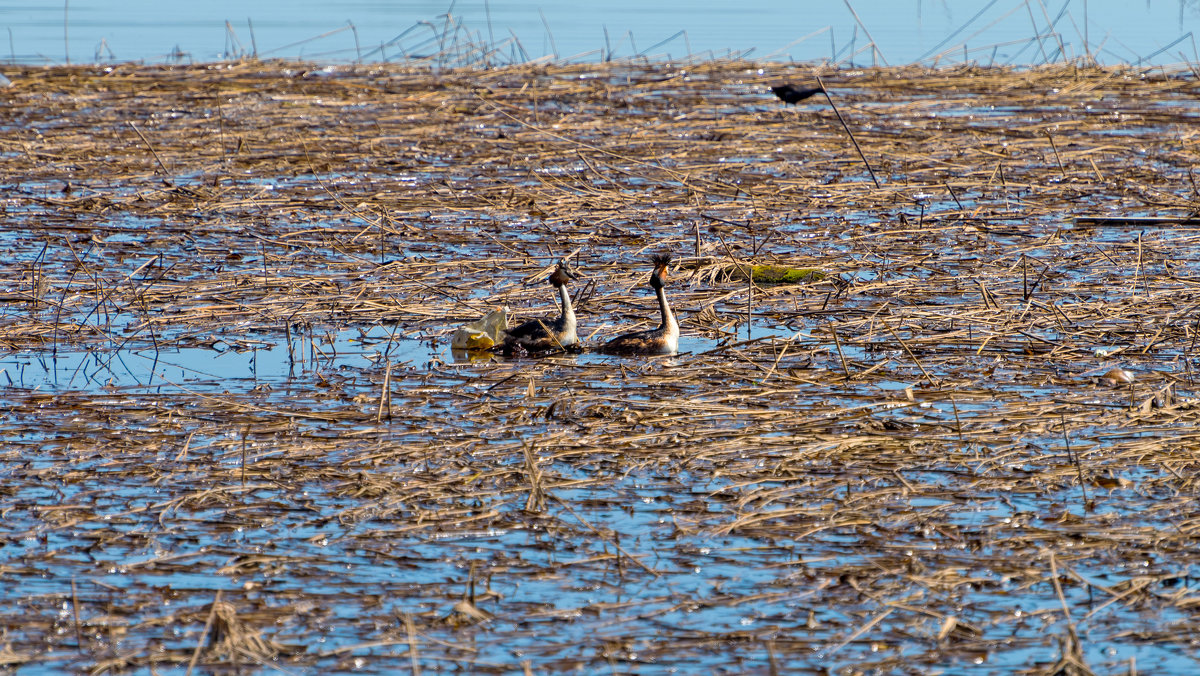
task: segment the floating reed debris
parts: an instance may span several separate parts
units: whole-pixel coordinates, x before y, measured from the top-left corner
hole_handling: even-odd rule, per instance
[[[105,673],[207,671],[550,673],[647,670],[788,672],[1067,671],[1174,673],[1193,671],[1195,500],[1200,421],[1194,380],[1199,304],[1194,184],[1197,80],[1186,69],[909,67],[853,70],[742,61],[524,65],[473,70],[448,67],[496,56],[436,49],[427,66],[250,61],[194,66],[14,67],[0,116],[6,129],[0,303],[1,476],[0,663],[13,670]],[[681,325],[680,355],[647,358],[567,353],[531,358],[451,350],[454,330],[503,306],[525,317],[553,304],[539,271],[575,249],[590,286],[576,295],[580,339],[591,348],[647,315],[646,256],[673,254],[671,302]],[[836,107],[783,108],[768,86],[817,76],[837,94]],[[766,271],[814,271],[795,283],[767,283]]]

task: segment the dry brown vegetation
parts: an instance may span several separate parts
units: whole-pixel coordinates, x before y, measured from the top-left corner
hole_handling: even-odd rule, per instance
[[[818,71],[798,65],[719,62],[540,66],[469,70],[257,62],[188,67],[16,68],[0,109],[5,177],[0,336],[4,447],[0,496],[0,667],[92,672],[349,671],[824,673],[985,673],[1157,673],[1195,667],[1200,598],[1192,595],[1199,409],[1194,397],[1198,244],[1196,77],[1191,71],[1079,68]],[[445,346],[454,327],[504,303],[525,317],[552,302],[539,276],[556,256],[578,250],[581,335],[594,343],[652,315],[645,260],[658,251],[677,256],[670,295],[682,319],[685,355],[623,360],[587,354],[513,360],[454,357]],[[822,98],[785,109],[766,85],[823,77],[846,126]],[[820,269],[811,284],[749,287],[739,263]],[[229,371],[221,360],[241,352],[283,367]],[[851,131],[880,182],[876,187],[846,133]],[[342,349],[357,335],[355,362]]]

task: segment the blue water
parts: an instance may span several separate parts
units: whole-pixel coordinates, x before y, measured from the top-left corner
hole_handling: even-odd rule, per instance
[[[595,60],[641,56],[662,58],[744,56],[761,60],[833,61],[843,65],[975,62],[1033,64],[1091,56],[1104,63],[1174,63],[1200,60],[1192,33],[1200,24],[1200,0],[1091,0],[998,0],[963,2],[936,0],[812,2],[761,0],[734,3],[710,1],[642,3],[625,0],[606,2],[504,3],[481,0],[396,2],[357,0],[338,2],[262,0],[255,2],[225,0],[197,3],[133,0],[117,3],[100,0],[48,0],[0,9],[0,59],[39,63],[114,61],[211,61],[251,54],[335,62],[392,60],[431,56],[453,45],[489,45],[495,48],[485,59],[494,64],[549,56],[564,60]]]

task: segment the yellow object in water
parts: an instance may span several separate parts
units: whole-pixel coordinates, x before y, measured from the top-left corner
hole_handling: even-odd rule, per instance
[[[463,350],[486,350],[490,349],[502,340],[504,332],[508,329],[507,307],[502,307],[489,313],[482,318],[458,328],[453,336],[451,344],[452,349]]]
[[[773,265],[734,265],[726,268],[725,272],[729,278],[736,278],[745,279],[748,272],[756,284],[795,284],[819,281],[826,278],[826,273],[818,269],[802,268],[796,268]]]

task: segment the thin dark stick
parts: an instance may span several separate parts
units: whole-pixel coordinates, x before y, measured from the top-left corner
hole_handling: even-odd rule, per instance
[[[751,274],[747,276],[747,302],[746,306],[747,312],[747,339],[750,339],[752,335],[753,309],[753,294],[754,290],[753,273],[753,268],[751,268]]]
[[[1141,278],[1144,294],[1149,298],[1149,292],[1143,261],[1143,239],[1144,231],[1140,231],[1137,240],[1138,247],[1137,252],[1138,256],[1137,267],[1138,272],[1137,276]],[[1136,295],[1136,277],[1134,294]]]
[[[852,132],[837,108],[827,90],[820,76],[816,76],[817,81],[821,88],[823,93],[842,126],[850,138],[855,148],[867,169],[876,188],[882,188],[874,172]]]
[[[1083,476],[1080,462],[1078,456],[1074,454],[1071,448],[1064,415],[1060,414],[1060,418],[1062,425],[1062,431],[1069,459],[1076,467],[1079,482],[1084,501],[1085,510],[1089,502]]]
[[[1022,272],[1023,294],[1023,299],[1028,300],[1030,296],[1028,285],[1027,272],[1027,258],[1025,254],[1022,254]]]
[[[74,628],[77,641],[77,649],[82,655],[83,651],[83,645],[80,624],[79,607],[76,582],[75,578],[71,578],[72,602],[72,607],[74,619]]]
[[[285,324],[285,330],[288,352],[289,368],[293,365],[295,360],[294,355],[291,330],[291,324],[290,319]]]
[[[352,22],[348,21],[349,26],[353,36],[355,44],[356,56],[356,63],[361,64],[362,62],[362,54],[356,27]]]
[[[262,264],[264,275],[263,285],[265,289],[270,289],[270,278],[267,263],[267,253],[265,249],[265,243],[260,242],[260,249],[262,257]]]
[[[961,211],[965,213],[965,209],[962,204],[959,200],[952,187],[946,182],[946,187],[952,197]]]
[[[138,127],[131,121],[127,121],[127,124],[133,129],[146,145],[150,151],[165,175],[169,176],[170,172],[167,169],[164,163],[154,148],[146,137]]]
[[[390,362],[390,358],[386,358],[387,361],[378,410],[377,417],[377,423],[383,419],[385,410],[387,411],[387,417],[391,419],[390,383],[392,366]]]
[[[1010,210],[1010,206],[1008,200],[1008,190],[1002,162],[997,164],[1000,180],[1004,191],[1006,206],[1006,211]]]
[[[1047,130],[1045,133],[1056,159],[1060,172],[1065,179],[1067,176],[1066,171],[1051,133]]]
[[[223,113],[223,109],[221,105],[221,95],[219,90],[215,96],[218,113],[219,135],[222,158],[223,165],[228,162],[225,138],[225,133]],[[216,180],[219,180],[219,174],[218,176]]]
[[[838,334],[831,320],[829,325],[841,363],[845,375],[846,381],[850,380],[850,376],[847,364],[844,355]]]
[[[241,484],[244,488],[246,484],[246,437],[247,433],[245,430],[242,435],[241,454]]]
[[[956,430],[961,446],[965,449],[967,445],[963,436],[961,421],[957,407],[956,402],[954,397],[950,397],[950,400],[955,418],[956,422]]]

